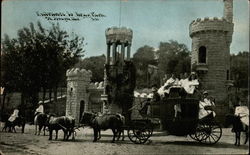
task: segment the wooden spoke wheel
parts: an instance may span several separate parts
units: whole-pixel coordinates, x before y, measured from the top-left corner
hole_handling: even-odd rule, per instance
[[[222,131],[221,126],[214,122],[210,123],[199,123],[197,128],[196,132],[193,137],[194,137],[194,139],[202,143],[207,144],[216,144],[220,139],[222,135]]]
[[[189,134],[190,137],[194,140],[199,141],[196,137],[196,133],[192,134]]]
[[[128,136],[131,141],[136,144],[144,144],[151,136],[153,132],[153,128],[146,125],[145,127],[137,127],[137,128],[135,127],[131,129],[128,129]]]

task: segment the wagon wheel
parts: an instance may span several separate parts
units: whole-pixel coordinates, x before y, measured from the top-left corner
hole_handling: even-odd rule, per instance
[[[213,144],[217,143],[220,139],[222,135],[222,130],[220,126],[215,122],[214,122],[207,124],[203,123],[199,123],[197,129],[196,133],[195,134],[195,138],[193,139],[197,140],[202,143],[207,144]]]
[[[196,133],[192,134],[189,134],[190,137],[194,140],[199,141],[196,137]]]
[[[142,128],[137,128],[129,129],[128,132],[128,136],[130,140],[134,143],[139,144],[143,144],[149,139],[153,132],[153,128],[151,127],[144,127]]]

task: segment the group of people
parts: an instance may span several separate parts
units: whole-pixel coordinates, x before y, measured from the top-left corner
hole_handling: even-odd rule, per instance
[[[19,109],[15,108],[13,112],[9,118],[8,119],[9,122],[14,122],[19,116]],[[34,114],[35,118],[36,119],[37,114],[41,113],[45,113],[44,112],[43,102],[42,101],[38,101],[40,102],[37,104],[39,104],[38,109],[37,107]]]
[[[183,78],[179,80],[175,75],[176,74],[171,74],[171,77],[167,80],[166,81],[163,86],[161,86],[158,90],[154,85],[152,88],[153,97],[150,101],[146,102],[142,109],[148,114],[150,114],[150,108],[151,110],[150,102],[156,102],[162,99],[163,98],[168,98],[169,94],[170,94],[171,88],[178,88],[181,93],[181,95],[186,96],[187,94],[192,95],[195,93],[199,85],[199,82],[197,76],[195,72],[191,72],[191,73],[188,77],[188,73],[184,73]],[[205,91],[201,94],[203,94],[203,96],[199,102],[199,119],[202,119],[208,116],[215,117],[214,106],[215,106],[214,101],[210,98],[208,97],[208,93],[209,92]],[[181,105],[179,104],[175,104],[174,107],[175,114],[174,117],[175,118],[179,117],[181,112]]]
[[[191,72],[190,76],[189,74],[189,77],[187,73],[184,73],[183,78],[179,80],[176,76],[175,74],[171,74],[171,76],[164,84],[164,85],[159,88],[157,92],[163,98],[168,96],[171,88],[181,88],[181,92],[182,91],[187,94],[194,94],[195,90],[199,85],[199,80],[198,82],[197,76],[195,72]]]

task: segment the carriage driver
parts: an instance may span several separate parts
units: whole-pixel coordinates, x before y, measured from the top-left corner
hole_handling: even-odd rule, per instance
[[[209,92],[205,91],[203,93],[203,101],[202,99],[199,103],[199,119],[202,119],[208,116],[213,117],[215,117],[216,114],[215,113],[213,110],[213,106],[214,108],[215,106],[214,102],[209,99],[208,97],[208,93]]]

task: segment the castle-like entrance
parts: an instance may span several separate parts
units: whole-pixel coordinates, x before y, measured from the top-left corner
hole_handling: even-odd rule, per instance
[[[114,27],[106,29],[106,34],[107,54],[105,66],[104,88],[104,92],[102,96],[103,104],[103,113],[114,113],[118,112],[122,113],[129,118],[129,114],[128,109],[132,106],[133,100],[133,94],[135,86],[135,69],[133,64],[130,58],[130,53],[132,41],[132,37],[133,33],[132,30],[124,27],[121,28]]]

